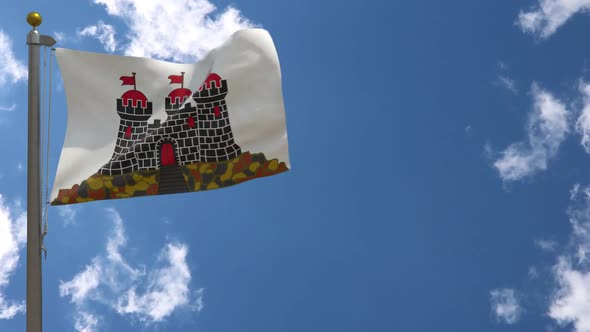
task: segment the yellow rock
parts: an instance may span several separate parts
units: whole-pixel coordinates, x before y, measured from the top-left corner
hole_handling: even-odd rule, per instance
[[[230,179],[231,179],[233,168],[233,163],[228,163],[226,172],[222,175],[221,174],[220,178],[222,181],[226,181]]]
[[[117,193],[119,190],[119,188],[117,187],[113,187],[112,190],[113,193]]]
[[[103,185],[103,182],[101,178],[97,177],[92,177],[88,179],[87,182],[88,185],[91,190],[96,190],[100,189]]]
[[[135,192],[135,190],[139,190],[146,191],[150,186],[151,185],[145,182],[141,181],[142,182],[138,182],[133,188]]]
[[[232,180],[234,181],[248,177],[242,172],[240,173],[236,173],[238,174],[233,175]]]
[[[210,165],[206,163],[202,165],[201,166],[199,170],[199,173],[203,174],[205,173],[209,166]]]
[[[113,188],[113,186],[111,180],[105,180],[103,183],[105,188],[109,189]]]
[[[133,196],[133,194],[135,191],[135,190],[134,186],[127,186],[129,185],[125,186],[125,194],[126,192],[129,196]]]
[[[118,193],[114,196],[117,198],[128,198],[129,196],[128,194],[124,193]]]
[[[216,189],[220,187],[215,183],[215,182],[211,182],[207,187],[207,189]]]
[[[272,159],[274,160],[271,160],[268,166],[269,169],[273,171],[277,170],[278,166],[278,160],[276,159]]]
[[[136,183],[142,180],[143,178],[144,180],[144,177],[136,173],[133,173],[132,176],[133,179]]]
[[[197,191],[201,190],[200,189],[201,183],[199,182],[195,182],[194,189],[192,190]]]
[[[147,177],[143,177],[143,182],[145,182],[151,185],[156,183],[156,179],[155,175],[154,175]]]
[[[254,172],[260,167],[260,163],[258,162],[254,162],[249,165],[249,167],[250,171]]]

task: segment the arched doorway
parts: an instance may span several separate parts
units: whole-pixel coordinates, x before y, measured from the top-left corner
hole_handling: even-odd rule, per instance
[[[177,162],[176,155],[176,142],[171,139],[163,139],[159,145],[159,166],[158,194],[169,194],[190,191],[182,173],[180,166]]]
[[[162,143],[160,146],[160,167],[177,164],[176,163],[175,150],[173,144],[169,142],[165,142],[167,143]]]

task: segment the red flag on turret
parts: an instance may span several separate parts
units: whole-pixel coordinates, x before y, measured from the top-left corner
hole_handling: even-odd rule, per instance
[[[170,83],[168,84],[182,84],[183,82],[183,75],[169,75],[168,78],[170,79]]]
[[[135,85],[135,76],[121,76],[120,79],[122,81],[122,85]]]

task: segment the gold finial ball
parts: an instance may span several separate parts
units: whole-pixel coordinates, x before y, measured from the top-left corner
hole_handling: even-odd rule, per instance
[[[31,26],[35,27],[39,26],[42,22],[42,19],[41,15],[37,12],[30,12],[27,16],[26,20]]]

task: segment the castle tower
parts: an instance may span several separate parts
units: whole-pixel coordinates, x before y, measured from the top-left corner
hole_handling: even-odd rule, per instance
[[[121,153],[143,138],[147,132],[147,122],[152,114],[152,103],[147,101],[147,97],[143,93],[136,89],[135,72],[132,77],[128,76],[121,77],[124,86],[133,84],[133,90],[126,91],[117,101],[117,112],[120,118],[120,123],[117,140],[113,156]]]
[[[168,120],[172,116],[178,114],[180,111],[181,106],[185,101],[185,100],[191,96],[192,92],[188,89],[184,88],[184,72],[181,72],[181,75],[169,75],[170,83],[168,84],[181,84],[181,87],[174,90],[165,99],[165,110],[168,116]]]
[[[133,85],[133,90],[126,91],[117,101],[117,112],[120,118],[119,128],[116,143],[111,162],[101,168],[100,172],[103,174],[123,174],[137,170],[137,161],[133,158],[124,157],[120,154],[132,155],[129,150],[133,145],[145,137],[148,127],[147,121],[152,116],[152,104],[143,93],[136,89],[135,72],[132,76],[122,76],[123,85]]]
[[[201,162],[215,162],[227,160],[238,157],[241,153],[241,148],[235,143],[231,129],[225,98],[228,92],[227,81],[223,79],[215,73],[211,73],[200,87],[198,91],[193,94],[193,98],[197,104],[198,119],[197,124],[198,128],[199,152]]]

